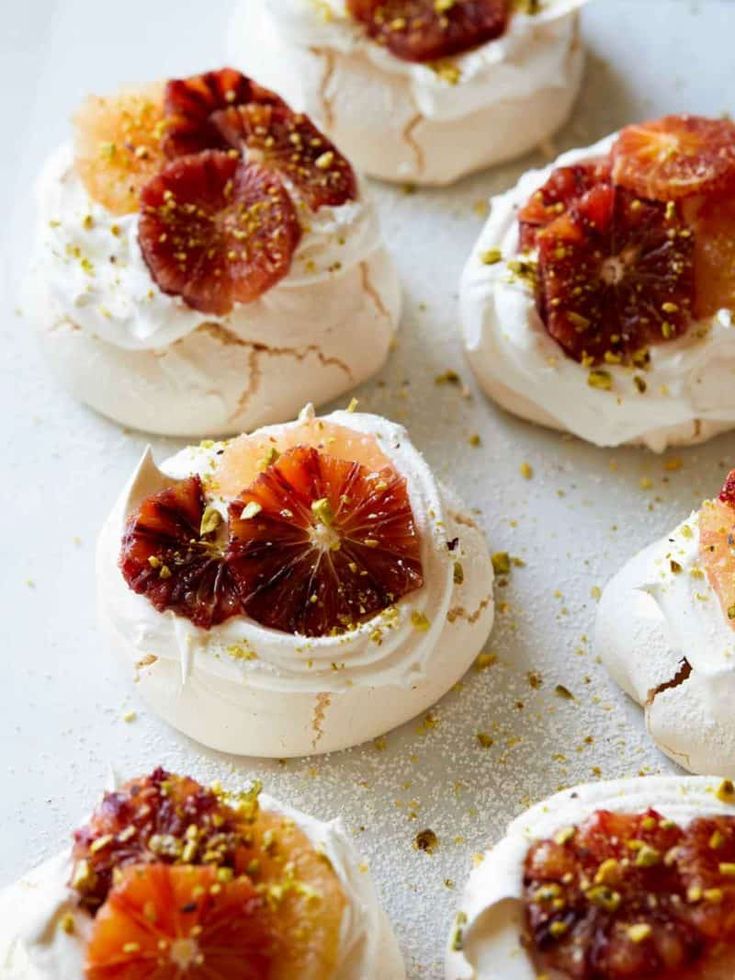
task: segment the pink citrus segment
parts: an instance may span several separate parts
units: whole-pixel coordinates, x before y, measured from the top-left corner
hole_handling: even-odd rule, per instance
[[[735,630],[735,497],[732,493],[735,489],[735,471],[731,471],[719,499],[705,501],[699,513],[699,547],[701,560],[711,586],[717,595],[724,615],[731,626]]]
[[[562,215],[591,189],[600,185],[609,185],[611,180],[611,169],[609,157],[598,157],[575,165],[556,168],[545,184],[534,193],[518,214],[521,250],[530,250],[535,246],[537,233]]]
[[[292,634],[319,636],[343,632],[374,616],[423,584],[420,537],[411,510],[405,481],[390,468],[376,472],[307,446],[297,446],[278,458],[229,506],[231,534],[228,562],[246,612],[263,625]]]
[[[728,196],[694,199],[685,203],[694,232],[695,243],[694,262],[695,290],[694,310],[696,317],[704,319],[712,316],[722,309],[735,310],[735,187],[732,195]]]
[[[76,169],[90,197],[117,216],[138,211],[140,193],[144,185],[155,175],[165,162],[162,144],[165,133],[165,123],[163,111],[163,89],[161,85],[151,85],[146,88],[124,91],[115,96],[105,97],[91,96],[85,100],[74,118],[74,144]]]

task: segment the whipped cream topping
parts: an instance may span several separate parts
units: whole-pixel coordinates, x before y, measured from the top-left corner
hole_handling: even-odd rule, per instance
[[[70,980],[83,977],[85,948],[92,926],[92,918],[77,906],[74,893],[68,886],[72,870],[71,855],[68,849],[51,858],[10,886],[0,891],[0,914],[3,923],[0,933],[0,973],[11,980]],[[339,880],[347,900],[341,927],[340,960],[332,980],[362,980],[368,976],[384,977],[388,980],[402,980],[405,974],[400,953],[390,925],[381,908],[373,882],[348,838],[341,820],[321,821],[261,794],[260,803],[263,809],[284,814],[303,831],[315,849],[325,853]],[[73,931],[66,931],[60,923],[70,914],[74,923]]]
[[[536,15],[517,11],[512,14],[506,32],[500,37],[471,50],[442,60],[441,66],[409,62],[399,58],[367,36],[364,26],[350,16],[344,0],[270,0],[263,7],[275,30],[289,43],[301,47],[333,50],[348,56],[360,52],[382,73],[395,75],[409,82],[412,98],[419,113],[428,119],[449,120],[467,116],[493,102],[527,98],[551,83],[561,85],[566,76],[566,58],[575,27],[573,15],[587,0],[547,0]],[[456,68],[449,79],[440,66]]]
[[[492,396],[496,386],[507,391],[517,401],[520,413],[570,432],[602,447],[640,441],[659,452],[667,445],[667,430],[696,423],[735,424],[735,390],[731,384],[735,365],[735,334],[732,310],[722,310],[708,320],[693,322],[682,338],[650,347],[650,368],[644,372],[615,364],[603,366],[613,379],[611,391],[589,386],[589,369],[571,359],[547,333],[536,308],[533,287],[508,266],[519,257],[518,211],[558,167],[571,165],[608,153],[616,137],[616,133],[588,148],[569,151],[545,169],[528,171],[510,191],[491,199],[491,212],[462,275],[460,294],[461,316],[467,353],[479,381]],[[499,249],[503,259],[490,266],[481,257],[492,249]],[[646,392],[639,391],[635,378],[638,374],[645,379]]]
[[[625,779],[578,786],[559,793],[527,810],[511,823],[503,840],[484,854],[481,863],[471,872],[449,942],[446,969],[447,980],[538,980],[538,972],[521,941],[524,927],[523,888],[523,866],[529,848],[534,841],[551,837],[562,828],[578,824],[597,810],[604,809],[622,813],[637,813],[653,807],[664,817],[683,825],[703,815],[735,814],[735,807],[716,798],[719,780],[702,777],[661,776]]]
[[[410,503],[421,540],[424,586],[404,596],[393,606],[344,634],[309,638],[266,628],[243,614],[205,630],[170,611],[158,612],[145,596],[135,594],[124,581],[117,563],[125,518],[142,497],[167,485],[166,477],[178,479],[211,473],[223,444],[189,447],[163,463],[159,472],[147,452],[116,511],[100,540],[100,590],[107,613],[116,629],[128,637],[141,657],[150,652],[179,663],[182,683],[186,683],[195,661],[199,669],[234,684],[274,691],[340,692],[358,685],[376,686],[395,684],[410,687],[422,678],[445,624],[454,593],[454,565],[459,555],[448,550],[448,518],[445,500],[425,461],[411,444],[404,428],[375,415],[337,411],[323,419],[373,436],[398,473],[406,479]],[[226,515],[227,501],[216,497],[211,501]],[[276,434],[299,423],[259,430]]]
[[[376,212],[361,185],[357,199],[336,207],[327,205],[314,212],[298,203],[296,192],[290,187],[304,232],[287,276],[252,303],[236,303],[230,313],[220,317],[191,309],[180,297],[167,295],[158,288],[143,258],[138,240],[138,213],[116,216],[91,198],[75,170],[72,146],[66,143],[51,155],[37,184],[39,229],[37,251],[27,291],[36,291],[39,280],[56,319],[67,318],[84,331],[118,348],[148,350],[168,345],[194,332],[204,322],[228,328],[245,342],[266,342],[275,347],[294,347],[304,343],[303,329],[299,329],[298,316],[315,312],[302,309],[308,292],[302,288],[337,280],[383,248]]]

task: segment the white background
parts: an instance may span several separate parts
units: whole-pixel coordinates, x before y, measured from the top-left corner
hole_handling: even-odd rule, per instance
[[[80,0],[6,2],[0,22],[0,93],[3,125],[0,143],[0,233],[3,239],[0,382],[3,431],[0,722],[0,885],[67,841],[69,832],[92,803],[111,766],[126,777],[159,764],[230,782],[258,772],[271,792],[324,818],[340,813],[367,856],[404,948],[411,977],[439,977],[443,940],[473,852],[500,835],[507,820],[532,800],[579,780],[669,769],[644,736],[640,714],[614,689],[588,647],[596,604],[590,596],[636,548],[668,530],[693,506],[716,491],[735,454],[735,435],[675,455],[684,463],[678,472],[644,451],[603,451],[517,422],[489,405],[477,391],[463,362],[457,328],[456,285],[462,264],[482,221],[473,205],[510,184],[533,160],[471,179],[453,190],[411,194],[376,186],[385,231],[403,276],[407,302],[398,349],[380,380],[358,390],[361,406],[403,420],[429,461],[477,510],[494,550],[506,550],[527,562],[497,594],[504,607],[489,645],[500,661],[483,673],[474,672],[436,708],[434,727],[413,723],[389,735],[384,751],[371,745],[332,757],[278,764],[231,758],[203,750],[157,721],[139,703],[128,676],[104,650],[95,631],[93,545],[97,529],[146,442],[76,404],[51,380],[17,302],[17,286],[26,264],[33,225],[31,184],[44,156],[68,131],[68,118],[88,90],[105,93],[119,84],[220,66],[230,9],[225,1],[131,0],[118,4]],[[592,141],[630,119],[683,109],[716,115],[735,108],[733,57],[735,3],[728,0],[593,0],[582,18],[590,63],[575,121],[556,139],[558,149]],[[433,857],[412,848],[414,834],[430,826],[441,842]],[[449,368],[457,370],[472,390],[469,398],[433,379]],[[575,692],[573,703],[553,696],[557,682]],[[493,748],[482,749],[475,737],[482,730],[496,739]],[[537,691],[527,683],[529,670],[539,671],[544,685]],[[159,458],[177,444],[154,439]],[[520,477],[522,461],[534,466],[533,480]],[[482,436],[480,449],[467,444],[472,432]]]

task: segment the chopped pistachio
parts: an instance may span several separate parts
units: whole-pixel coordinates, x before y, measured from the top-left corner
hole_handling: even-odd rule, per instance
[[[246,520],[252,519],[262,510],[262,506],[255,501],[249,501],[243,509],[241,513],[241,519]]]
[[[493,265],[502,261],[502,254],[500,249],[496,248],[492,248],[481,253],[480,258],[482,263],[486,265]]]
[[[222,522],[222,517],[219,511],[215,507],[210,504],[205,507],[200,524],[200,535],[203,536],[214,532]]]

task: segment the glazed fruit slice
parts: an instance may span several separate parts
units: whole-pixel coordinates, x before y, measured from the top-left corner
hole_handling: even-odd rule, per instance
[[[718,597],[723,614],[735,630],[735,470],[729,474],[722,491],[718,499],[705,501],[699,513],[699,546],[700,556],[709,582]]]
[[[390,468],[374,473],[362,466],[304,446],[291,449],[275,461],[230,507],[231,542],[228,560],[245,609],[252,618],[264,625],[293,634],[321,636],[344,631],[386,609],[423,583],[419,535],[413,518],[405,481]]]
[[[539,255],[538,284],[539,309],[548,332],[572,358],[587,364],[628,359],[647,346],[684,335],[690,322],[693,297],[693,235],[674,202],[665,205],[637,198],[632,192],[600,184],[585,194],[572,208],[541,231],[537,236]]]
[[[349,163],[336,148],[313,124],[306,115],[293,113],[286,105],[251,103],[216,111],[211,120],[229,146],[247,147],[247,157],[281,174],[294,184],[301,197],[313,211],[325,205],[338,206],[357,197],[357,185],[354,171]]]
[[[710,119],[686,115],[671,115],[658,120],[629,126],[622,130],[612,150],[614,181],[642,196],[663,201],[676,200],[694,195],[716,193],[735,180],[735,123],[725,119]]]
[[[138,211],[140,190],[158,172],[165,160],[162,147],[165,131],[162,86],[153,85],[143,89],[126,91],[111,97],[88,97],[74,118],[75,167],[91,198],[117,216]]]
[[[121,572],[132,591],[143,595],[161,612],[169,609],[206,629],[241,611],[236,586],[223,559],[227,548],[226,530],[217,513],[207,506],[200,477],[194,476],[147,498],[129,519],[123,536],[120,560]]]
[[[86,980],[203,980],[266,980],[269,976],[274,944],[266,905],[246,875],[224,881],[214,866],[174,866],[159,864],[133,865],[123,870],[95,919],[86,952],[85,973]]]
[[[651,810],[642,814],[629,815],[598,811],[579,827],[564,828],[555,838],[537,843],[529,851],[525,866],[524,887],[527,922],[539,961],[545,970],[557,970],[574,980],[626,980],[636,978],[671,978],[699,960],[705,951],[706,941],[690,918],[686,882],[676,864],[676,855],[685,835],[680,828]]]
[[[142,189],[139,234],[141,250],[152,275],[163,292],[181,296],[188,305],[205,313],[227,315],[235,302],[247,303],[256,299],[288,273],[301,231],[291,199],[276,175],[253,163],[244,163],[233,153],[211,150],[172,161]]]
[[[709,318],[722,309],[735,310],[735,195],[692,200],[686,203],[686,214],[691,215],[690,222],[695,230],[695,292],[694,313],[699,318]]]
[[[611,180],[611,165],[608,157],[598,157],[579,164],[555,169],[546,183],[532,195],[528,202],[519,212],[520,236],[520,246],[522,250],[530,250],[535,246],[537,232],[561,216],[588,191],[599,184],[608,185]]]
[[[225,804],[215,793],[189,778],[174,775],[159,767],[148,776],[132,780],[113,792],[107,792],[87,824],[75,832],[73,885],[79,894],[83,905],[94,912],[106,900],[113,881],[113,872],[132,864],[161,863],[206,863],[215,867],[244,870],[251,852],[251,846],[242,829],[249,811],[244,796],[239,812]]]
[[[225,149],[229,145],[213,121],[213,115],[221,109],[253,102],[274,105],[286,105],[276,94],[261,86],[234,69],[224,68],[220,70],[169,81],[166,85],[164,99],[164,108],[166,119],[166,132],[163,148],[167,156],[171,158],[210,149]]]
[[[348,0],[347,7],[352,16],[364,25],[369,36],[385,46],[397,57],[411,62],[427,62],[461,53],[501,36],[505,32],[509,16],[509,0],[413,0]]]

